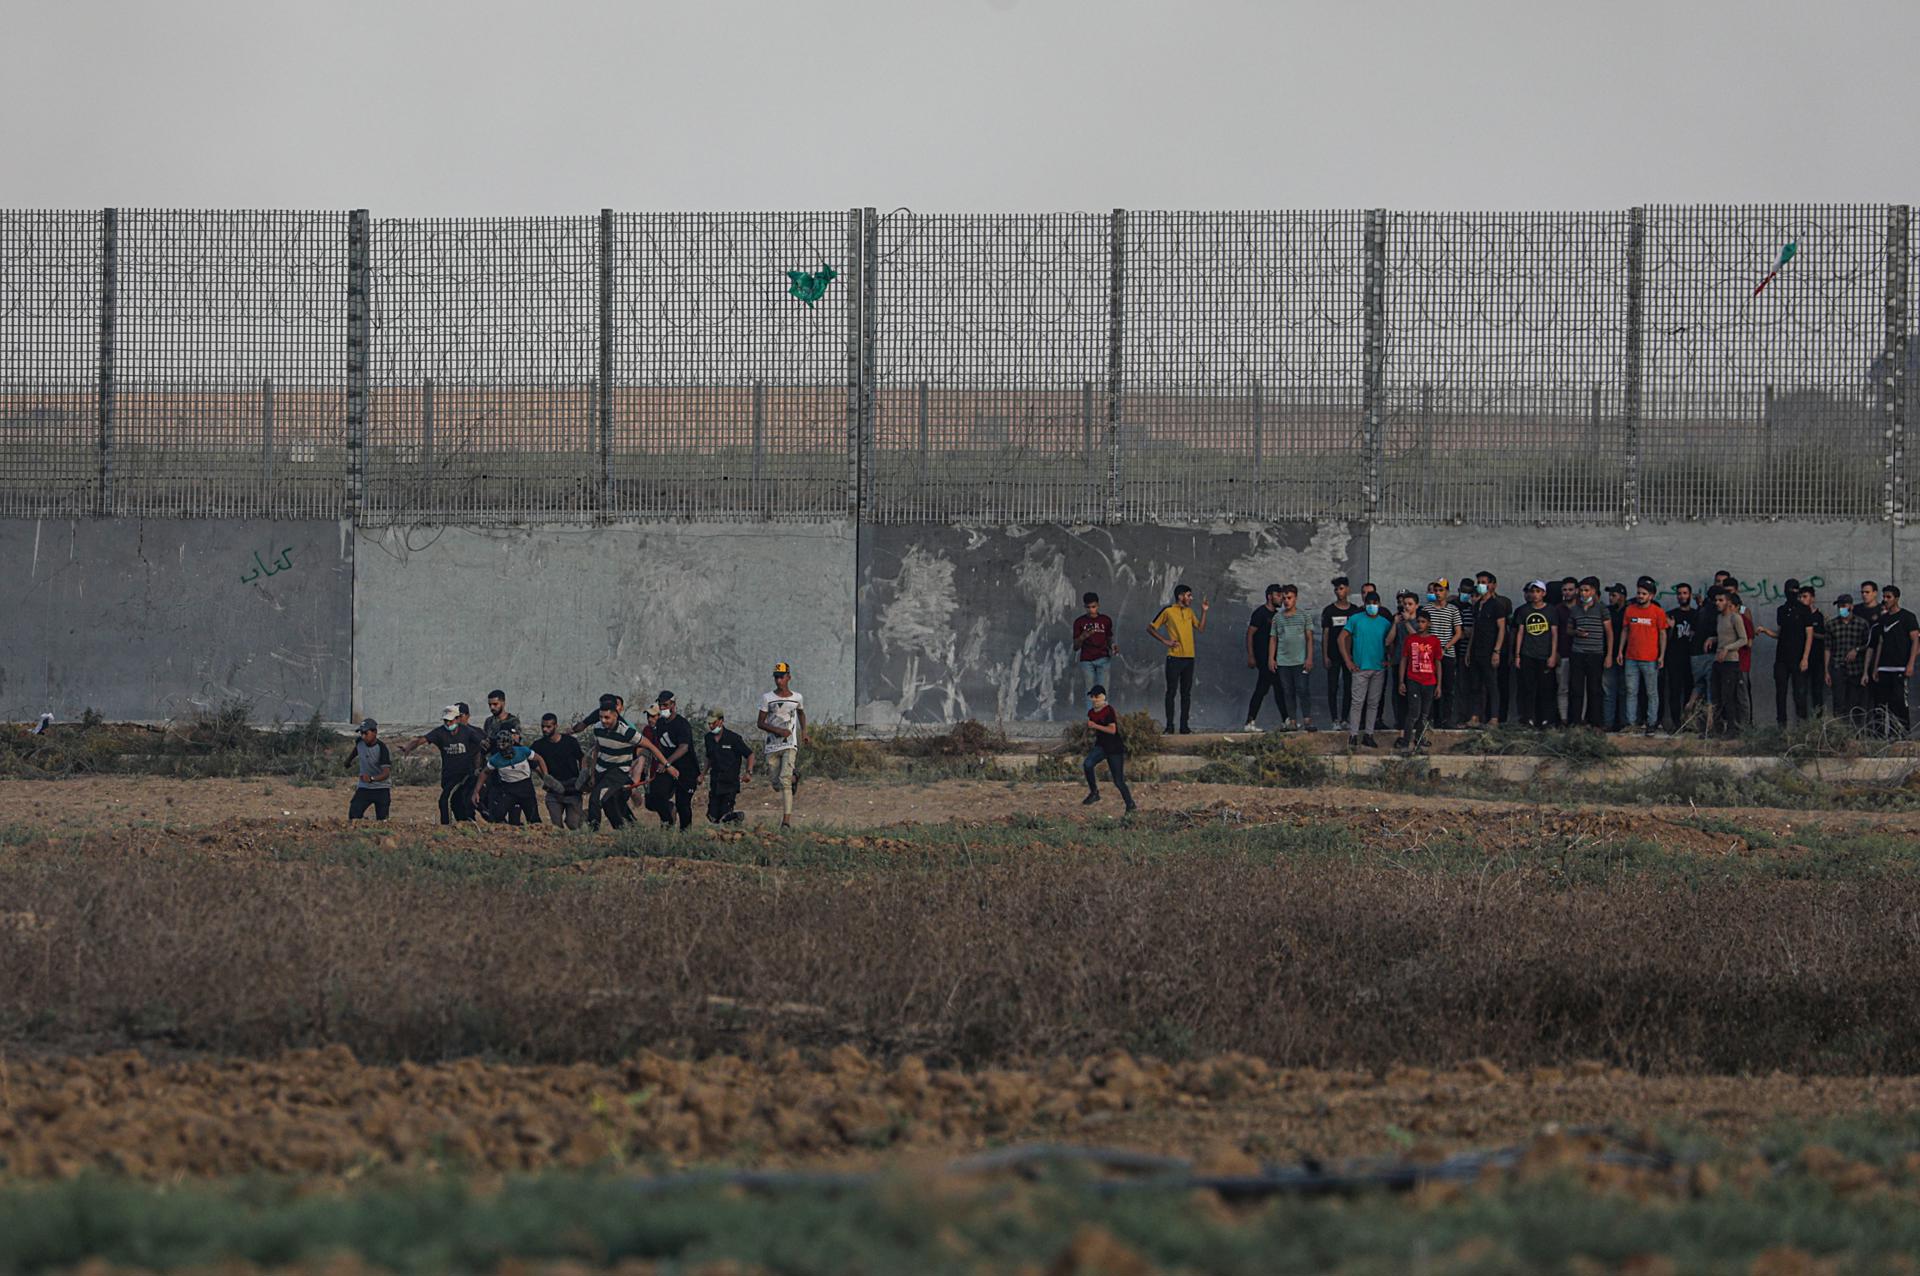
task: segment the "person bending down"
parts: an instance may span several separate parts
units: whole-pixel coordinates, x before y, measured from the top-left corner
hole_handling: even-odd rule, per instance
[[[533,776],[536,772],[544,779],[548,773],[543,759],[520,742],[520,731],[517,726],[504,729],[496,735],[493,750],[488,756],[480,781],[482,791],[492,787],[494,801],[484,808],[489,811],[489,821],[520,825],[524,814],[526,824],[535,825],[541,824],[537,794]]]
[[[1101,798],[1096,778],[1096,769],[1100,761],[1106,761],[1112,783],[1121,796],[1128,813],[1138,809],[1125,778],[1125,743],[1121,734],[1117,713],[1108,702],[1105,685],[1095,685],[1088,694],[1093,706],[1088,713],[1088,721],[1093,734],[1093,746],[1083,762],[1083,771],[1090,790],[1082,805],[1096,804]]]

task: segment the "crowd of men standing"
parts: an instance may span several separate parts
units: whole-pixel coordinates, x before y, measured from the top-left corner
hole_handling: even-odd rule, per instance
[[[439,819],[443,825],[481,820],[512,825],[541,823],[541,795],[550,824],[565,830],[620,828],[632,820],[631,795],[643,791],[643,805],[666,827],[690,828],[694,797],[705,773],[708,789],[706,818],[717,825],[741,821],[737,799],[754,772],[755,750],[726,724],[723,712],[709,713],[704,740],[679,712],[675,692],[663,689],[643,711],[643,726],[627,721],[625,698],[612,692],[602,696],[595,710],[566,726],[553,712],[542,715],[538,736],[524,743],[520,719],[508,710],[505,692],[497,689],[487,695],[488,715],[476,726],[464,701],[445,706],[441,725],[399,746],[403,756],[430,744],[440,755]],[[807,723],[803,696],[791,687],[791,668],[783,661],[773,667],[773,689],[761,695],[755,726],[765,734],[765,768],[782,800],[782,827],[791,826]],[[394,757],[371,717],[359,724],[359,738],[346,763],[359,774],[348,818],[389,818]]]
[[[1363,583],[1356,598],[1347,576],[1331,580],[1332,599],[1316,615],[1303,606],[1298,585],[1272,584],[1245,626],[1243,656],[1254,677],[1244,730],[1261,731],[1260,714],[1271,696],[1282,729],[1316,730],[1315,673],[1323,683],[1325,721],[1357,747],[1375,747],[1390,712],[1399,747],[1415,747],[1430,728],[1518,726],[1732,733],[1753,721],[1752,665],[1758,635],[1774,639],[1774,710],[1781,725],[1830,713],[1888,734],[1905,735],[1910,727],[1907,687],[1920,652],[1915,614],[1902,606],[1899,587],[1867,581],[1823,604],[1814,586],[1791,580],[1771,616],[1756,617],[1731,574],[1721,570],[1703,590],[1679,583],[1667,605],[1652,577],[1604,587],[1596,576],[1531,579],[1518,604],[1501,593],[1496,574],[1484,570],[1455,584],[1444,578],[1397,592],[1390,606],[1372,581]],[[1189,733],[1200,636],[1206,631],[1211,605],[1182,583],[1145,628],[1165,650],[1165,731]],[[1070,629],[1086,687],[1108,687],[1117,644],[1114,622],[1090,591]]]

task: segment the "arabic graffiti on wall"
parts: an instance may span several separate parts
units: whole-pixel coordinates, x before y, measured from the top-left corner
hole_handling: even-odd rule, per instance
[[[1818,574],[1805,576],[1787,577],[1778,582],[1766,577],[1754,582],[1735,579],[1734,584],[1745,603],[1784,601],[1786,596],[1784,591],[1785,581],[1789,579],[1797,581],[1799,585],[1813,587],[1818,598],[1825,585],[1824,577]],[[1658,592],[1656,600],[1671,598],[1676,594],[1676,584],[1664,585]],[[1702,586],[1694,585],[1696,600],[1700,595]]]
[[[252,557],[252,570],[240,578],[242,584],[252,583],[265,576],[269,578],[293,567],[291,556],[293,547],[285,547],[271,564],[263,561],[259,551],[255,551]]]

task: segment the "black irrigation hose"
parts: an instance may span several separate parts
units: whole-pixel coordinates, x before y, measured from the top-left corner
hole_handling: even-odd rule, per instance
[[[1522,1146],[1458,1153],[1431,1164],[1362,1162],[1332,1170],[1310,1160],[1297,1166],[1267,1166],[1255,1175],[1195,1175],[1191,1161],[1119,1150],[1075,1145],[1037,1144],[1004,1149],[958,1160],[947,1166],[947,1173],[964,1176],[1013,1171],[1031,1180],[1045,1169],[1065,1165],[1084,1165],[1146,1177],[1098,1180],[1084,1186],[1105,1197],[1141,1191],[1166,1192],[1213,1190],[1226,1200],[1243,1201],[1279,1196],[1317,1197],[1377,1191],[1408,1192],[1424,1184],[1472,1182],[1488,1171],[1508,1172],[1521,1165],[1529,1149]],[[869,1189],[888,1178],[884,1172],[699,1171],[634,1182],[634,1191],[648,1197],[701,1188],[728,1187],[761,1193],[805,1191],[833,1194]],[[1609,1151],[1591,1155],[1582,1163],[1666,1172],[1682,1162],[1667,1154]]]

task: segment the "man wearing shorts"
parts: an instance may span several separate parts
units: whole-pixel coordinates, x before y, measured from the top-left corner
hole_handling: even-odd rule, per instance
[[[774,665],[774,690],[762,695],[757,725],[768,737],[766,747],[767,771],[782,800],[781,828],[791,827],[794,795],[797,788],[799,749],[805,743],[806,721],[803,696],[791,688],[791,668],[785,661]]]

